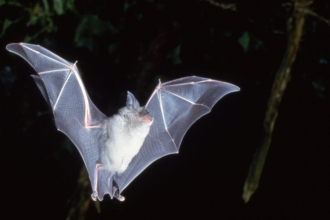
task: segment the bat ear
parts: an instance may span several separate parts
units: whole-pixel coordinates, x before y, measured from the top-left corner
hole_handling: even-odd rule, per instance
[[[128,91],[127,93],[127,97],[126,106],[128,109],[132,109],[133,108],[137,110],[140,108],[140,105],[136,98],[135,98],[133,94]]]

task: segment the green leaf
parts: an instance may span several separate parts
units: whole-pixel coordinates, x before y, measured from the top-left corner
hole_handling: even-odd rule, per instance
[[[245,31],[242,36],[238,39],[239,44],[242,46],[243,50],[245,53],[249,50],[250,38],[250,37],[247,31]]]
[[[10,25],[15,23],[19,21],[20,19],[13,20],[5,19],[2,26],[2,30],[0,36],[0,38],[4,35],[6,30]]]
[[[74,0],[66,0],[65,9],[72,10],[70,11],[75,11]]]
[[[74,0],[53,0],[53,10],[59,15],[63,15],[67,9],[68,10],[75,11],[74,2]]]
[[[39,20],[43,25],[42,21],[43,22],[45,18],[48,13],[48,5],[47,1],[44,0],[44,7],[43,9],[40,5],[39,7],[39,3],[36,3],[36,4],[32,10],[31,9],[29,21],[26,24],[27,28],[28,27],[31,25],[35,25]]]
[[[53,0],[53,8],[55,12],[59,15],[60,15],[64,14],[63,3],[64,0],[63,1],[61,0]]]
[[[107,31],[113,33],[111,34],[115,34],[119,32],[118,31],[109,21],[103,21],[99,19],[98,15],[85,15],[81,20],[81,21],[76,30],[75,37],[74,39],[77,46],[81,47],[85,46],[91,50],[93,50],[94,46],[96,43],[95,38],[102,35]]]
[[[115,42],[115,43],[110,44],[108,48],[109,52],[112,54],[119,46],[119,42]]]
[[[321,78],[323,77],[321,77],[317,79],[313,81],[312,80],[312,85],[314,88],[316,92],[317,97],[321,99],[322,99],[326,96],[324,94],[326,87],[325,89],[324,80]]]
[[[27,35],[26,37],[25,35],[23,42],[30,42],[32,38],[31,36]]]
[[[49,6],[47,0],[43,0],[44,8],[45,13],[48,14],[49,12]]]
[[[172,61],[174,65],[179,64],[183,63],[182,62],[181,57],[180,59],[181,45],[180,43],[167,57],[168,59],[169,57]]]
[[[132,3],[130,3],[126,0],[124,3],[124,11],[125,11],[129,8],[136,4],[136,1],[132,1]]]

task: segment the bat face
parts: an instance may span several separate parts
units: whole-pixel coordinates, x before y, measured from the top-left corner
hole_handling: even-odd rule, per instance
[[[156,160],[169,154],[178,153],[182,139],[191,125],[202,116],[210,112],[213,106],[225,95],[232,92],[239,91],[238,87],[228,83],[195,76],[186,77],[159,84],[154,91],[145,106],[141,107],[135,96],[128,91],[126,106],[120,109],[117,114],[108,118],[96,108],[90,99],[81,79],[76,65],[67,61],[38,45],[19,43],[13,43],[6,46],[6,49],[22,57],[37,71],[38,75],[32,76],[45,99],[52,109],[57,129],[66,134],[75,145],[79,151],[87,168],[93,191],[92,199],[102,201],[105,194],[109,194],[111,198],[115,197],[121,201],[125,201],[121,193],[146,167]]]

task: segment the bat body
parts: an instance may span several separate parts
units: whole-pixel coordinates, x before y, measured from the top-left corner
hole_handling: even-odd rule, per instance
[[[104,139],[101,152],[101,164],[97,165],[98,167],[104,166],[104,170],[109,172],[110,176],[108,182],[113,183],[114,174],[120,175],[125,172],[134,156],[136,156],[140,150],[150,130],[150,127],[152,123],[152,118],[144,108],[140,106],[138,102],[132,94],[128,92],[128,95],[126,107],[119,109],[118,113],[111,117],[103,121],[101,126],[103,131],[102,135]],[[98,193],[95,189],[91,197],[96,201]],[[119,195],[117,197],[120,201],[125,198]],[[97,186],[97,175],[95,178],[95,186]]]
[[[163,83],[159,83],[144,107],[142,107],[133,95],[128,91],[126,106],[120,109],[117,114],[107,117],[97,109],[87,94],[75,63],[71,63],[38,45],[19,43],[13,43],[6,46],[6,49],[22,57],[35,69],[38,74],[32,76],[45,99],[52,109],[57,129],[66,134],[78,149],[87,168],[93,191],[92,199],[102,201],[105,194],[109,194],[111,198],[115,197],[121,201],[125,199],[120,194],[144,169],[157,159],[169,154],[177,153],[184,135],[190,126],[202,116],[210,112],[215,103],[228,93],[239,91],[238,87],[228,83],[195,76],[186,77]]]
[[[106,136],[106,138],[103,151],[104,153],[101,158],[101,162],[102,162],[108,171],[113,172],[118,172],[119,174],[123,172],[127,169],[128,165],[132,159],[139,151],[145,139],[149,132],[152,123],[152,119],[147,113],[141,114],[140,111],[135,108],[131,110],[126,107],[119,110],[120,113],[113,116],[105,120],[102,124],[103,131]]]

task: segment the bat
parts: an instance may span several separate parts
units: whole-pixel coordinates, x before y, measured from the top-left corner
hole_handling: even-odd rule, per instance
[[[143,170],[156,160],[166,155],[178,153],[183,137],[191,125],[202,116],[210,112],[213,106],[226,94],[241,90],[237,86],[225,82],[194,76],[185,77],[164,83],[159,82],[146,104],[143,108],[131,92],[127,92],[126,106],[118,110],[118,114],[107,117],[95,106],[88,95],[78,71],[76,63],[71,63],[42,47],[37,45],[22,43],[13,43],[7,45],[6,49],[22,57],[33,67],[39,75],[31,75],[52,110],[57,129],[67,135],[77,148],[81,155],[88,172],[93,192],[91,196],[94,201],[98,200],[102,201],[105,194],[109,194],[111,198],[116,197],[120,202],[125,200],[121,193]]]

